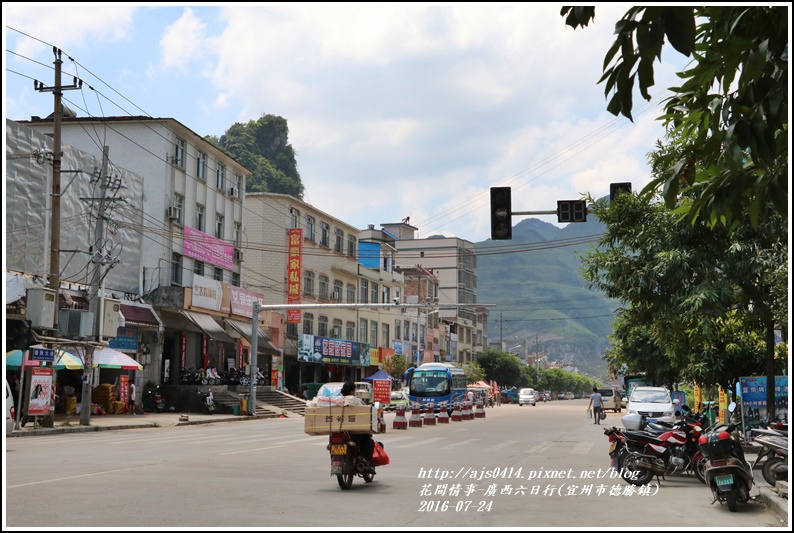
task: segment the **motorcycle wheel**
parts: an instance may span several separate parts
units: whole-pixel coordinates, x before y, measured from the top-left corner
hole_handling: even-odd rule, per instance
[[[727,505],[729,509],[732,513],[737,511],[737,500],[736,495],[737,489],[733,489],[725,494],[726,498]]]
[[[619,469],[622,479],[631,484],[638,486],[642,486],[648,484],[653,478],[653,472],[649,470],[637,467],[636,465],[637,457],[628,453],[622,458],[622,462],[619,457]]]
[[[762,468],[762,474],[765,481],[771,486],[775,486],[776,482],[776,476],[774,470],[776,466],[785,462],[782,458],[778,457],[773,457],[768,459],[763,463]]]
[[[700,458],[694,459],[694,465],[693,469],[697,479],[701,481],[704,485],[707,484],[705,474],[707,459],[701,455]]]
[[[337,480],[339,485],[341,489],[346,490],[350,489],[352,486],[354,474],[337,474]]]

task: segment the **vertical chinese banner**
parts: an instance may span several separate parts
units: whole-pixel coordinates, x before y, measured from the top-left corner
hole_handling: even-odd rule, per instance
[[[383,405],[388,405],[391,400],[390,396],[391,388],[391,380],[387,379],[375,379],[373,382],[373,402],[379,402]]]
[[[118,390],[119,401],[124,403],[125,408],[129,402],[129,376],[125,375],[121,375],[119,379],[119,392]]]
[[[182,332],[181,337],[181,352],[180,356],[181,360],[181,365],[180,369],[183,370],[185,369],[186,361],[186,334]]]
[[[47,416],[50,412],[50,402],[52,393],[53,367],[48,367],[38,368],[38,367],[31,368],[32,374],[30,382],[30,392],[27,415],[32,416]]]
[[[302,235],[302,229],[298,228],[290,228],[288,236],[288,267],[287,302],[291,304],[294,303],[300,303],[301,297]],[[301,311],[291,309],[287,311],[287,323],[301,323]]]
[[[702,393],[701,389],[698,384],[693,384],[694,406],[694,411],[699,413],[702,409]]]
[[[271,386],[278,388],[279,382],[279,356],[272,356],[271,365]]]
[[[207,335],[202,335],[202,368],[208,368],[209,360],[209,356],[207,350]]]
[[[719,418],[718,423],[722,424],[726,423],[726,414],[725,412],[727,408],[727,396],[724,390],[720,386],[718,395],[719,403],[718,402],[719,408]]]

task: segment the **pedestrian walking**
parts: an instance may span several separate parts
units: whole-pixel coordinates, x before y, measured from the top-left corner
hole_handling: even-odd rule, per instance
[[[590,397],[590,402],[588,406],[588,410],[592,407],[593,412],[594,424],[600,425],[600,413],[603,409],[603,403],[601,394],[598,391],[597,387],[593,387],[593,393]]]

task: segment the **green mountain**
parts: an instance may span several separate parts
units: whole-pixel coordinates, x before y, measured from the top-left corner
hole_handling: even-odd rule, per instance
[[[605,226],[595,218],[583,223],[573,223],[561,228],[537,219],[526,219],[513,227],[513,238],[509,241],[485,241],[474,244],[477,255],[477,302],[497,304],[489,309],[488,334],[490,343],[504,342],[505,349],[522,354],[522,348],[510,350],[513,346],[525,343],[529,356],[539,353],[551,360],[578,367],[580,371],[601,379],[606,379],[606,363],[600,358],[608,344],[608,337],[617,303],[598,292],[588,289],[580,274],[581,258],[595,245]]]

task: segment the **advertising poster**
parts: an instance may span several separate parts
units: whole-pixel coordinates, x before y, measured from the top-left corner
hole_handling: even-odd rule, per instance
[[[388,405],[391,401],[390,397],[391,389],[391,380],[375,379],[373,382],[373,402],[379,402],[383,405]]]
[[[53,367],[39,368],[35,367],[31,369],[32,373],[30,384],[30,392],[27,415],[32,416],[47,416],[50,412],[50,403],[52,395],[53,377]]]
[[[762,427],[768,421],[767,396],[767,376],[740,377],[739,390],[741,398],[741,411],[743,426],[745,430],[745,435],[750,441],[753,434],[750,429]],[[775,392],[774,397],[776,418],[788,424],[787,404],[788,400],[788,376],[775,376]]]
[[[726,423],[727,396],[724,390],[720,387],[718,394],[718,414],[719,412],[718,423],[721,424]]]

